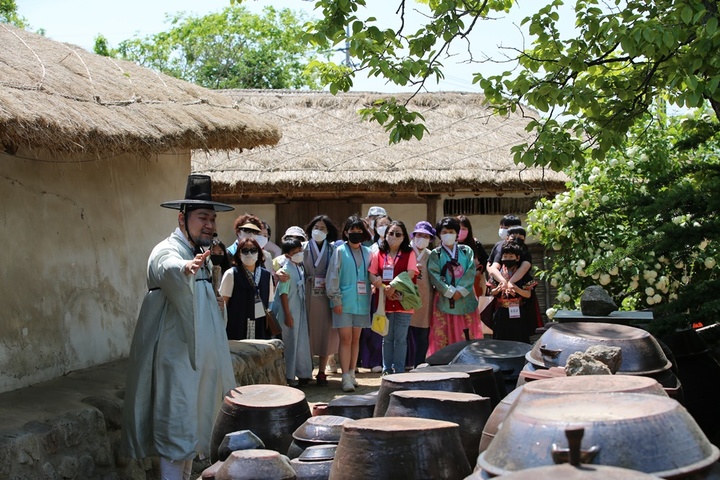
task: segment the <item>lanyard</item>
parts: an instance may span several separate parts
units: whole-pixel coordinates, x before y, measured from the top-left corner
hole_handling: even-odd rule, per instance
[[[393,260],[392,267],[394,268],[397,264],[401,258],[401,251],[400,253],[399,249],[396,255]],[[389,252],[385,254],[384,263],[384,267],[385,267],[389,266],[388,261],[388,259],[393,257],[390,257],[390,253]]]
[[[359,282],[360,278],[360,277],[358,273],[360,271],[360,267],[358,266],[357,261],[355,258],[352,247],[350,247],[348,243],[345,244],[349,246],[347,247],[350,251],[350,253],[356,267],[356,278]],[[364,254],[363,249],[361,245],[359,248],[361,254],[362,262],[362,266],[365,267],[365,265]]]

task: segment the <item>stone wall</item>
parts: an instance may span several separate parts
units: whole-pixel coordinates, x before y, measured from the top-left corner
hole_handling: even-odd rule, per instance
[[[119,449],[127,361],[121,360],[71,373],[63,377],[11,392],[0,394],[0,478],[12,480],[70,479],[85,480],[153,480],[158,478],[157,459],[133,460],[121,456]],[[264,383],[285,384],[284,348],[280,340],[264,341],[229,341],[237,385]],[[205,464],[199,461],[195,471],[201,471]]]

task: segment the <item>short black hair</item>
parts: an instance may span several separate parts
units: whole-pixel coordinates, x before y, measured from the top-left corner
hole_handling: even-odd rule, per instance
[[[321,214],[313,218],[305,228],[305,232],[308,239],[312,239],[312,232],[313,228],[319,221],[323,221],[327,229],[327,236],[326,238],[329,243],[335,242],[338,238],[339,233],[337,228],[332,220],[327,215]]]
[[[392,221],[388,226],[385,235],[387,238],[387,233],[392,226],[396,226],[400,228],[403,234],[403,239],[401,244],[399,250],[406,253],[411,251],[412,249],[408,232],[404,223],[400,221]],[[391,250],[385,237],[384,239],[383,245],[379,247],[380,251],[387,253]]]
[[[510,214],[503,216],[500,221],[500,225],[505,227],[520,226],[522,223],[519,217],[516,216],[511,214]]]
[[[523,227],[519,226],[514,226],[508,229],[508,236],[513,235],[521,235],[526,238],[526,231]]]
[[[516,243],[510,241],[506,241],[501,248],[501,255],[506,254],[512,254],[518,256],[518,259],[522,255],[523,251],[522,247]]]
[[[343,227],[342,235],[342,239],[346,241],[348,240],[347,232],[351,229],[356,228],[361,229],[364,235],[363,241],[369,240],[372,238],[368,230],[367,224],[365,220],[357,215],[351,215],[346,221]]]
[[[460,231],[460,223],[458,219],[454,217],[443,217],[436,225],[435,229],[439,238],[440,233],[443,228],[450,230],[454,230],[458,235]]]
[[[302,243],[298,239],[289,237],[281,243],[281,250],[283,254],[288,254],[292,251],[298,248],[302,248]]]

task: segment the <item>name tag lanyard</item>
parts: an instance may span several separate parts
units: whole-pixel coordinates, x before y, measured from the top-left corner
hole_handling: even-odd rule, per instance
[[[363,277],[361,282],[360,268],[353,252],[352,247],[348,247],[351,249],[350,252],[356,267],[356,286],[358,294],[363,295],[367,295],[367,286],[365,281],[367,278],[367,270],[364,258],[364,254],[362,246],[360,246],[359,249],[360,250],[362,263],[361,264],[365,271],[365,275]]]
[[[389,264],[390,255],[388,252],[385,256],[382,272],[383,282],[390,282],[394,277],[394,271],[395,267],[398,263],[401,257],[401,253],[399,250],[393,261],[392,265]]]

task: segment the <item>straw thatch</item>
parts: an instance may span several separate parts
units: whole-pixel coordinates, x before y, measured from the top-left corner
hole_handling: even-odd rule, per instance
[[[260,117],[278,124],[283,132],[283,138],[275,148],[241,153],[193,153],[193,170],[212,175],[216,193],[231,195],[274,193],[292,197],[300,192],[333,193],[344,196],[352,193],[379,192],[412,194],[451,192],[457,190],[480,192],[516,191],[527,192],[562,190],[567,177],[559,173],[538,168],[528,169],[514,164],[509,148],[528,139],[525,127],[529,120],[516,113],[505,117],[493,115],[485,105],[483,95],[467,93],[422,93],[411,100],[409,107],[423,113],[428,131],[421,141],[413,140],[391,145],[388,134],[379,124],[362,121],[357,111],[390,94],[351,92],[334,96],[326,92],[256,91],[231,90],[225,93]],[[397,94],[395,97],[407,99],[408,95]]]
[[[268,119],[258,119],[254,113],[236,105],[232,98],[180,80],[156,73],[133,63],[96,55],[76,46],[59,42],[4,24],[0,25],[0,144],[7,152],[18,147],[47,149],[53,152],[86,153],[97,154],[129,152],[159,153],[182,149],[247,149],[259,146],[276,144],[281,136],[278,129]]]

